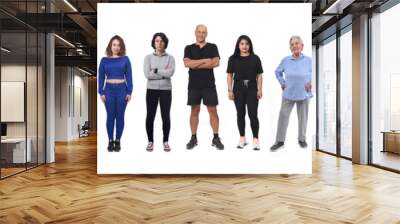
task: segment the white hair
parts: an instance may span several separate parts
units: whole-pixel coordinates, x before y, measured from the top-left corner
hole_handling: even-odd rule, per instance
[[[291,44],[292,40],[295,39],[299,40],[302,45],[303,43],[303,41],[301,37],[297,35],[293,35],[293,37],[292,35],[289,41],[289,44]]]

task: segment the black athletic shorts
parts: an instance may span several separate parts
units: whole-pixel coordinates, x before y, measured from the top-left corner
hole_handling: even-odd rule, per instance
[[[209,106],[214,106],[218,105],[218,97],[217,92],[215,87],[211,88],[191,89],[188,90],[188,98],[187,105],[192,105],[190,106],[196,105],[200,105],[201,101],[202,100],[203,100],[203,104]]]

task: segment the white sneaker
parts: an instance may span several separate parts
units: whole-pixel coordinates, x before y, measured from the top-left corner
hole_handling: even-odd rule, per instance
[[[260,146],[259,143],[253,143],[253,149],[256,150],[260,150]]]
[[[241,142],[240,140],[237,146],[237,148],[242,149],[248,144],[246,141]]]

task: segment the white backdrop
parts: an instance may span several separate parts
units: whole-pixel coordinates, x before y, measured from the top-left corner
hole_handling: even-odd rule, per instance
[[[282,92],[273,72],[284,56],[290,55],[289,38],[293,35],[302,35],[305,45],[304,54],[311,56],[311,4],[267,4],[261,3],[231,4],[159,4],[155,3],[131,4],[117,4],[103,3],[98,5],[98,25],[97,29],[98,63],[103,55],[108,42],[113,35],[118,34],[124,39],[133,70],[133,100],[128,104],[125,115],[125,129],[121,140],[122,148],[120,152],[107,152],[106,113],[104,105],[98,98],[98,146],[98,164],[97,169],[99,174],[180,174],[184,173],[201,174],[254,174],[277,173],[311,173],[311,146],[312,136],[315,131],[315,99],[311,99],[307,140],[310,144],[308,149],[301,149],[297,143],[297,119],[296,108],[293,109],[284,148],[276,152],[270,152],[269,148],[274,142]],[[208,28],[207,41],[217,44],[221,58],[220,66],[214,69],[219,100],[218,112],[220,119],[220,136],[225,146],[225,150],[220,151],[211,146],[212,134],[207,109],[202,105],[198,134],[199,145],[192,150],[186,150],[186,145],[191,135],[189,123],[190,107],[186,105],[187,97],[188,72],[183,63],[184,46],[195,42],[194,29],[197,24],[205,24]],[[236,112],[233,101],[227,98],[226,72],[227,60],[232,53],[237,39],[242,34],[246,34],[252,39],[255,53],[261,58],[264,72],[263,98],[259,102],[260,139],[261,151],[253,151],[250,145],[243,149],[237,149],[236,145],[239,139],[239,134],[236,123]],[[170,144],[173,151],[167,153],[162,150],[162,125],[159,107],[157,112],[154,130],[155,148],[153,152],[146,152],[147,138],[145,129],[146,107],[145,99],[146,81],[142,70],[144,57],[152,52],[151,43],[152,35],[157,32],[165,32],[169,39],[167,52],[173,55],[176,61],[176,69],[172,81],[173,87],[172,98]],[[251,144],[252,137],[248,116],[246,119],[246,137]]]

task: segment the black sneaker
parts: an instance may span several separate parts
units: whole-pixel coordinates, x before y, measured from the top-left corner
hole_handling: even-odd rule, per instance
[[[284,146],[284,142],[279,142],[275,143],[273,146],[272,145],[270,149],[273,151],[277,150],[283,146]]]
[[[186,148],[189,150],[194,148],[197,144],[197,138],[195,137],[191,137],[190,141],[187,143]]]
[[[119,139],[118,139],[114,141],[114,151],[119,152],[121,150],[120,141]]]
[[[114,151],[114,141],[113,140],[109,140],[108,147],[107,148],[108,152],[110,152]]]
[[[306,141],[298,141],[299,145],[303,148],[306,148],[307,146],[307,145]]]
[[[224,146],[221,141],[219,137],[215,137],[217,138],[213,138],[212,142],[212,146],[216,147],[218,150],[223,150],[224,148]]]

